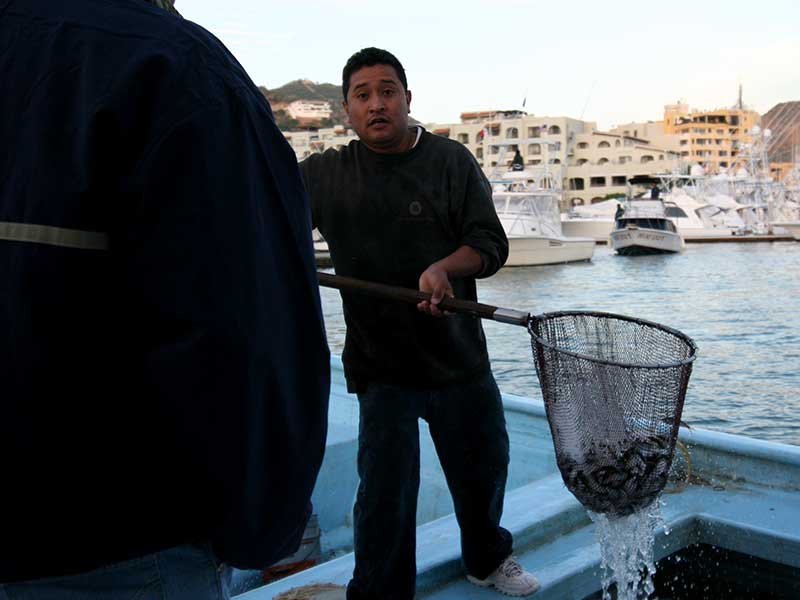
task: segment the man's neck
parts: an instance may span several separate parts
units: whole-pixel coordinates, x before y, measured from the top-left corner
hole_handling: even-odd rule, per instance
[[[390,146],[380,147],[375,147],[365,143],[366,146],[372,151],[381,154],[401,154],[408,151],[414,147],[417,139],[417,126],[409,126],[406,130],[401,140],[396,144]]]

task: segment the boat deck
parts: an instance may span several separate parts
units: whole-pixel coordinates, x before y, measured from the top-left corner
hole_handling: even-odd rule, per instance
[[[800,447],[767,442],[731,435],[699,430],[682,430],[681,440],[689,447],[693,468],[692,482],[679,493],[663,494],[662,514],[670,532],[657,531],[655,554],[657,560],[693,543],[706,543],[800,569]],[[585,510],[564,486],[555,466],[551,440],[542,404],[526,398],[504,395],[512,456],[503,523],[515,536],[515,554],[524,566],[537,574],[542,586],[535,599],[582,599],[600,590],[599,547],[594,538],[594,527]],[[470,585],[463,577],[460,559],[458,527],[452,513],[420,523],[417,531],[418,599],[462,600],[498,598],[497,593]],[[356,467],[342,450],[354,432],[351,419],[352,399],[342,388],[341,375],[334,362],[334,390],[332,398],[332,425],[328,452],[315,496],[315,505],[322,513],[326,509],[316,501],[328,498],[342,504],[341,509],[350,511]],[[313,568],[236,597],[242,600],[269,600],[282,591],[309,584],[326,582],[346,584],[353,570],[353,554],[348,553]],[[420,506],[432,499],[421,494]],[[347,469],[354,471],[351,477],[341,477]],[[339,464],[332,474],[329,464]],[[423,455],[432,449],[423,445]]]

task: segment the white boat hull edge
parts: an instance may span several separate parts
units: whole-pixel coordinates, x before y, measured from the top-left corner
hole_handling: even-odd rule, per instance
[[[684,243],[680,235],[666,231],[627,228],[612,231],[610,235],[610,242],[614,250],[620,253],[633,253],[634,249],[638,249],[643,253],[677,253],[683,251]]]
[[[504,266],[531,266],[566,263],[591,260],[595,246],[595,240],[590,238],[559,238],[530,236],[532,237],[509,237],[509,256]]]

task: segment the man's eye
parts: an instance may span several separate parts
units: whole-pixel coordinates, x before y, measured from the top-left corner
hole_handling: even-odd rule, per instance
[[[384,95],[389,95],[389,96],[394,94],[395,92],[395,90],[389,89],[385,90],[384,91]]]

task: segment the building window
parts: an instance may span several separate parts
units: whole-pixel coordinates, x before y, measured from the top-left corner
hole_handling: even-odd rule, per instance
[[[469,137],[467,133],[459,133],[458,136],[458,141],[464,144],[468,144],[469,142]]]
[[[556,158],[554,158],[549,160],[549,164],[561,164],[561,163],[560,159]]]
[[[683,139],[681,140],[680,141],[680,145],[687,145],[689,140]]]
[[[541,154],[541,145],[539,144],[529,144],[528,146],[528,150],[527,154],[530,155],[537,155]]]
[[[620,156],[618,160],[619,165],[620,164],[626,164],[632,162],[632,157],[630,156],[624,155],[626,156]]]
[[[662,154],[660,154],[658,159],[659,161],[663,161],[664,159],[664,155]]]
[[[590,186],[593,187],[605,187],[606,185],[606,178],[604,177],[591,177],[590,182]]]
[[[642,164],[652,162],[654,159],[654,157],[650,155],[645,155],[641,156],[640,161]]]
[[[499,152],[499,147],[495,145],[494,145],[490,147],[490,153],[493,154],[498,154]]]
[[[561,150],[561,143],[560,141],[556,141],[553,146],[553,150],[557,152]]]
[[[541,128],[539,127],[529,127],[528,130],[528,137],[531,138],[539,138],[541,135]]]
[[[585,183],[583,178],[570,178],[568,182],[568,186],[570,190],[585,190]]]
[[[718,156],[727,156],[728,154],[728,152],[724,150],[720,150],[718,154],[720,155]]]
[[[506,130],[506,138],[509,139],[515,139],[519,137],[518,129],[515,127],[511,127]]]
[[[609,159],[604,157],[602,158],[600,158],[597,162],[598,165],[603,165],[608,163],[609,161]]]
[[[577,166],[582,166],[588,163],[589,162],[588,159],[584,158],[582,158],[577,160]]]
[[[537,165],[541,164],[541,159],[529,159],[528,163],[532,165]]]
[[[478,147],[476,150],[476,158],[481,159],[483,158],[483,149],[482,147]]]
[[[610,146],[609,142],[605,141],[601,141],[598,145],[598,148],[609,148]]]
[[[587,149],[589,145],[589,144],[585,142],[581,142],[576,146],[580,149]]]
[[[559,126],[554,125],[549,127],[549,134],[553,135],[557,135],[561,133],[561,130]]]
[[[612,176],[612,186],[625,186],[626,184],[626,176]]]
[[[615,147],[620,147],[621,143],[620,140],[616,140],[615,143]]]
[[[625,147],[629,147],[633,146],[633,141],[629,139],[625,139],[624,141],[624,145]]]

